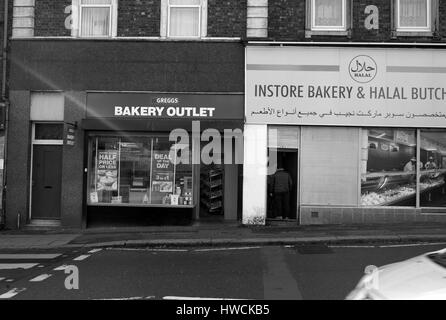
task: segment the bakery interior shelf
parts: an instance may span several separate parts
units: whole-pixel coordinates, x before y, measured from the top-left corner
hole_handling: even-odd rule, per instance
[[[201,183],[208,188],[217,188],[222,186],[222,180],[213,180],[215,181],[203,180],[202,178]]]
[[[216,212],[221,211],[222,207],[222,202],[220,201],[208,201],[204,199],[202,199],[201,202],[208,210],[210,212]]]
[[[207,209],[208,213],[218,214],[222,214],[223,202],[223,170],[217,166],[213,166],[201,172],[201,180],[200,178],[201,186],[201,202]]]
[[[212,199],[221,198],[223,194],[221,189],[216,191],[203,191],[202,195],[203,195],[209,199]]]

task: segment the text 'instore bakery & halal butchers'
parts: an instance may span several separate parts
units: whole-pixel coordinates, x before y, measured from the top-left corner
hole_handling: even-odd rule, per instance
[[[402,87],[359,87],[355,88],[351,86],[341,86],[287,85],[260,85],[256,84],[254,87],[254,97],[284,98],[303,98],[346,99],[358,98],[360,99],[383,100],[433,100],[442,101],[446,100],[446,89],[442,87],[412,87],[408,88]]]
[[[215,108],[207,107],[182,107],[174,106],[176,107],[153,106],[114,106],[114,115],[117,116],[144,117],[144,116],[159,117],[199,117],[206,118],[213,117],[214,115]]]

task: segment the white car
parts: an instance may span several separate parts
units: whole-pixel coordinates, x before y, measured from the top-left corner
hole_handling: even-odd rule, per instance
[[[371,266],[367,268],[366,274],[360,281],[356,287],[346,298],[348,300],[446,300],[446,248],[442,250],[428,253],[404,261],[383,266],[375,269]]]

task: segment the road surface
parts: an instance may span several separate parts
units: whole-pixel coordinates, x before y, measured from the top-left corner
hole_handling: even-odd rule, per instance
[[[395,246],[385,247],[329,247],[324,245],[310,246],[289,246],[221,248],[190,248],[168,249],[130,248],[74,249],[19,252],[0,252],[0,300],[41,299],[182,299],[194,298],[293,300],[343,299],[354,287],[362,275],[366,266],[371,265],[379,266],[403,260],[426,252],[445,248],[446,244],[432,245]]]

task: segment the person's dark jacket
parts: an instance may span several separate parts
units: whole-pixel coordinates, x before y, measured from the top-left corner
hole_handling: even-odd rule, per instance
[[[292,188],[292,180],[290,174],[282,169],[278,169],[274,175],[273,176],[273,192],[275,193],[279,193],[290,192]]]

